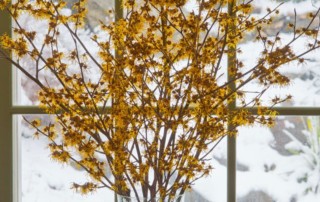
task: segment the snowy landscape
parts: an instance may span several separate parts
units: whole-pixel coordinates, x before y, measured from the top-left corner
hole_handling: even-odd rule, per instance
[[[320,117],[289,117],[282,116],[278,118],[273,129],[258,126],[240,128],[237,140],[237,202],[315,202],[320,201]],[[21,202],[112,202],[115,194],[107,189],[102,189],[87,195],[80,195],[70,188],[73,182],[82,183],[89,177],[84,170],[79,169],[76,165],[62,165],[52,161],[47,145],[47,140],[42,137],[35,139],[32,130],[22,120],[22,115],[16,119],[20,125],[18,133],[20,149],[19,165],[20,171],[20,186]],[[287,66],[282,69],[291,78],[292,82],[288,88],[275,88],[265,95],[266,105],[268,105],[268,99],[275,95],[285,95],[290,94],[294,97],[291,102],[283,103],[283,106],[299,106],[308,107],[319,106],[320,102],[320,49],[307,56],[307,63],[297,66]],[[198,202],[225,202],[227,196],[226,137],[214,151],[212,161],[213,169],[209,177],[198,180],[193,186],[191,192],[186,196],[195,197],[189,201]],[[282,16],[292,16],[293,10],[296,9],[297,14],[301,15],[311,11],[315,11],[320,5],[319,1],[304,0],[298,3],[288,2],[281,7],[280,12]],[[243,53],[238,56],[247,66],[254,64],[261,48],[249,38],[240,45]],[[34,92],[34,85],[22,78],[20,91],[17,102],[21,105],[32,105],[36,104]],[[280,3],[275,1],[255,0],[256,10],[254,15],[261,16],[267,7],[273,8]],[[28,28],[35,25],[26,15],[21,23]],[[79,33],[85,38],[92,33],[86,29]],[[303,47],[306,43],[301,39],[296,45],[296,49]],[[256,84],[252,83],[246,90],[257,89]],[[285,39],[291,37],[287,32],[280,36]],[[187,9],[196,9],[191,2]],[[67,38],[60,43],[68,44]],[[43,25],[38,23],[39,31]],[[91,46],[90,50],[95,51],[95,47]]]

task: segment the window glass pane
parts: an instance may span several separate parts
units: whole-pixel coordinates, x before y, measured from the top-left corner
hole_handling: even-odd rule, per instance
[[[74,163],[62,164],[53,160],[48,144],[53,143],[41,134],[38,138],[34,135],[35,131],[24,119],[31,121],[37,119],[41,119],[42,125],[54,123],[54,118],[47,115],[16,115],[14,120],[18,122],[18,140],[20,147],[18,167],[20,175],[19,183],[22,202],[40,202],[45,201],[52,202],[61,201],[76,202],[80,201],[83,202],[90,201],[101,202],[113,200],[113,192],[106,188],[102,188],[87,195],[83,195],[76,193],[74,189],[71,189],[73,183],[82,184],[91,179],[86,171],[78,166]],[[209,176],[201,179],[195,182],[186,194],[186,200],[205,202],[214,201],[226,201],[226,191],[227,187],[226,182],[226,138],[223,138],[214,150],[211,162],[213,169]]]
[[[21,198],[21,202],[41,202],[45,201],[50,202],[64,201],[73,202],[93,202],[91,201],[99,202],[103,202],[112,200],[114,196],[113,192],[105,188],[99,189],[95,192],[84,195],[75,192],[75,190],[71,188],[73,183],[81,184],[87,182],[89,178],[90,178],[85,170],[72,163],[63,165],[57,162],[52,159],[48,145],[50,142],[44,137],[40,135],[38,139],[33,136],[35,131],[23,120],[23,116],[29,120],[32,120],[40,117],[42,121],[48,123],[52,121],[48,115],[17,115],[15,120],[18,121],[19,132],[17,133],[20,143],[20,162],[18,162],[21,178],[20,177]]]
[[[85,49],[92,53],[94,58],[96,58],[98,49],[96,44],[90,39],[93,35],[99,36],[103,35],[99,26],[100,22],[107,24],[114,21],[114,0],[88,0],[86,7],[87,11],[84,25],[76,31],[72,29],[83,43],[84,47],[73,37],[66,26],[60,24],[56,30],[61,33],[58,35],[49,30],[49,24],[48,20],[39,20],[25,12],[19,17],[18,22],[13,24],[14,28],[20,27],[29,32],[35,31],[37,33],[32,43],[28,43],[29,47],[36,47],[37,52],[42,52],[42,58],[38,58],[32,59],[29,55],[19,60],[20,65],[25,69],[33,76],[38,78],[43,82],[48,82],[52,86],[59,86],[61,84],[53,73],[46,65],[43,60],[52,57],[54,58],[53,51],[63,52],[65,54],[62,58],[62,63],[68,65],[69,69],[68,73],[70,74],[79,72],[78,71],[77,63],[76,63],[66,59],[76,47],[79,49],[80,55],[86,52]],[[15,71],[15,80],[14,84],[16,93],[14,93],[14,105],[38,105],[37,95],[39,88],[37,84],[19,71]],[[79,1],[77,0],[67,0],[66,6],[60,11],[60,15],[64,15],[68,18],[78,12],[73,5]],[[98,71],[96,66],[90,57],[86,61],[92,74],[97,73]],[[47,36],[53,37],[57,42],[58,46],[49,44],[43,47],[44,42]],[[30,1],[30,4],[34,4],[34,1]],[[72,28],[72,22],[68,24]],[[13,35],[19,37],[14,32]],[[59,64],[54,64],[58,67],[59,67]],[[85,60],[83,57],[79,59]]]
[[[318,50],[304,56],[304,61],[300,63],[298,62],[292,62],[280,68],[279,72],[288,77],[291,81],[290,85],[286,87],[271,87],[262,97],[262,105],[267,106],[271,106],[271,100],[276,96],[285,97],[290,94],[294,97],[290,100],[280,104],[280,106],[318,106],[320,103],[320,72],[318,66],[320,65],[319,54]],[[282,42],[276,43],[275,47],[282,47],[292,40],[294,36],[292,33],[293,29],[289,28],[289,22],[294,24],[295,18],[294,12],[296,11],[296,28],[306,27],[311,19],[307,17],[309,12],[316,12],[320,4],[320,1],[302,0],[283,1],[285,0],[271,1],[258,0],[254,2],[255,7],[253,17],[258,19],[267,13],[267,8],[273,9],[281,2],[286,2],[279,7],[280,14],[273,16],[273,23],[269,26],[265,26],[260,33],[261,36],[268,37],[273,42],[278,32]],[[239,59],[244,63],[244,70],[248,70],[256,65],[262,55],[262,52],[265,48],[261,40],[257,42],[256,37],[260,35],[256,30],[249,33],[239,47],[243,52],[238,54]],[[258,80],[253,80],[244,89],[246,96],[246,103],[250,102],[264,88],[258,84]],[[292,49],[297,55],[305,51],[308,43],[313,43],[314,41],[305,37],[301,37],[293,43]],[[309,28],[316,28],[319,24],[319,19],[316,17],[314,21]],[[267,46],[268,51],[272,49],[272,46]],[[240,100],[238,100],[238,105],[240,105]]]
[[[46,147],[48,143],[41,138],[38,140],[33,140],[31,132],[22,122],[20,126],[22,132],[18,134],[21,139],[21,167],[22,179],[21,183],[22,197],[22,201],[43,201],[45,197],[55,193],[55,197],[51,197],[53,201],[57,201],[66,200],[70,201],[79,199],[72,194],[68,192],[73,177],[81,181],[82,178],[77,175],[84,175],[83,171],[71,165],[71,169],[69,166],[62,167],[59,165],[51,164],[50,155]],[[209,177],[199,181],[188,195],[189,197],[197,200],[206,201],[215,199],[224,201],[226,196],[226,169],[225,140],[216,148],[217,152],[214,157],[213,167],[220,168],[218,173],[213,172]],[[38,88],[34,83],[18,72],[17,77],[17,89],[15,104],[20,105],[31,105],[38,104],[37,97]],[[42,57],[35,60],[24,58],[20,62],[32,76],[41,78],[40,80],[46,82],[51,87],[62,85],[45,63],[42,63]],[[60,34],[55,40],[59,41],[58,47],[54,46],[44,47],[43,52],[46,59],[50,57],[55,57],[53,51],[71,52],[77,44],[80,48],[79,51],[87,51],[79,43],[75,43],[73,38],[64,26],[59,29]],[[23,15],[16,26],[20,25],[30,32],[35,31],[39,33],[35,39],[34,44],[40,51],[43,40],[46,40],[46,36],[48,31],[48,24],[45,20],[35,24],[34,19],[28,15]],[[88,17],[86,22],[85,29],[78,29],[77,34],[82,40],[89,51],[97,51],[98,48],[89,42],[93,34],[100,34],[99,30],[94,28],[94,22]],[[94,57],[88,59],[89,74],[88,78],[93,80],[100,77],[101,73],[95,66],[93,59],[98,59]],[[96,198],[90,198],[91,201],[98,201],[102,198],[106,199],[110,199],[110,192],[106,192],[103,196],[97,194]],[[189,13],[198,8],[191,3],[185,9],[185,13]],[[79,73],[79,69],[71,69],[69,73]],[[221,71],[217,76],[225,78],[226,74]],[[64,9],[65,15],[71,15],[70,10]],[[223,67],[226,66],[225,56],[222,60]],[[213,195],[211,188],[213,186],[217,193]],[[45,118],[49,124],[51,118]],[[89,11],[96,12],[89,7]],[[57,175],[62,176],[60,180]],[[95,2],[96,7],[100,8]],[[48,172],[52,169],[53,173]],[[25,116],[29,118],[33,116]],[[223,188],[220,187],[223,183]],[[70,66],[75,65],[71,63]]]
[[[227,201],[227,139],[225,136],[213,151],[213,156],[212,154],[213,159],[211,164],[212,164],[213,169],[208,177],[199,180],[195,182],[194,186],[192,188],[194,191],[194,196],[190,197],[190,201],[208,202],[217,201]]]
[[[278,117],[274,127],[270,129],[258,127],[242,128],[239,131],[237,158],[237,202],[252,201],[296,201],[313,202],[318,200],[320,196],[320,127],[320,117],[301,117],[288,116],[284,117]]]
[[[16,28],[20,26],[29,32],[36,31],[35,39],[30,46],[34,46],[38,51],[43,53],[42,56],[46,59],[51,57],[56,59],[57,55],[52,54],[53,51],[63,52],[65,55],[61,57],[63,65],[71,66],[69,74],[77,73],[77,63],[71,62],[67,58],[74,49],[76,45],[74,41],[75,40],[65,26],[59,26],[59,37],[48,30],[48,21],[45,20],[35,21],[34,18],[27,14],[22,14],[18,21],[18,24],[14,25]],[[89,0],[87,8],[88,8],[87,19],[86,17],[84,28],[78,29],[77,34],[89,52],[92,53],[92,57],[87,55],[86,58],[80,58],[81,60],[85,60],[91,75],[90,79],[94,78],[99,79],[100,73],[96,65],[96,61],[101,65],[102,63],[95,53],[99,52],[99,46],[89,38],[97,35],[100,40],[108,41],[109,39],[105,32],[101,32],[97,26],[100,19],[107,24],[114,20],[114,5],[112,0],[103,1],[101,0]],[[33,76],[38,78],[42,81],[50,84],[50,86],[57,86],[62,85],[42,58],[31,59],[30,57],[25,57],[18,62]],[[38,105],[37,96],[39,89],[37,85],[24,75],[18,73],[16,84],[16,90],[14,104],[19,105]],[[226,80],[226,57],[223,57],[221,61],[216,65],[219,70],[214,76],[218,78],[218,83],[220,84]],[[196,1],[189,1],[182,10],[183,14],[187,16],[194,11],[197,12],[198,9]],[[69,8],[77,0],[69,0],[67,6],[68,8],[62,9],[60,13],[68,17],[74,14]],[[50,39],[51,36],[57,41],[58,45],[51,47],[50,44],[48,46],[42,47],[43,42],[46,39]],[[188,62],[186,58],[184,61],[180,61],[175,64],[175,68],[178,70],[185,67]],[[209,37],[221,39],[221,34],[217,33],[215,29],[212,29],[209,34]],[[212,64],[205,66],[205,72],[213,75]],[[80,42],[76,42],[81,54],[86,52],[86,51]],[[174,40],[181,40],[181,36],[176,32],[174,36]],[[206,33],[203,31],[200,41],[202,41]],[[56,65],[58,69],[62,67],[60,63]],[[152,12],[158,13],[153,8]],[[153,55],[158,59],[159,55]],[[190,64],[186,67],[190,69]],[[213,23],[208,20],[207,19],[208,23]],[[127,12],[125,15],[129,15]],[[141,32],[143,35],[143,30]]]

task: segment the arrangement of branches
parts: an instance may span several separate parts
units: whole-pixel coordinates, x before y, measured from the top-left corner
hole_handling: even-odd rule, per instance
[[[291,96],[273,97],[271,107],[262,107],[261,96],[272,86],[285,86],[289,84],[289,78],[279,72],[279,68],[285,64],[296,62],[304,63],[303,56],[319,47],[318,28],[310,28],[320,12],[309,13],[310,23],[307,27],[299,28],[294,22],[287,26],[292,29],[291,41],[283,43],[280,33],[273,37],[264,36],[264,26],[272,24],[271,15],[278,13],[277,8],[267,10],[264,17],[257,19],[251,15],[253,8],[252,1],[240,2],[236,5],[231,0],[199,0],[194,11],[186,12],[187,0],[127,0],[122,2],[123,16],[118,16],[115,22],[108,24],[101,23],[100,29],[103,34],[92,35],[91,39],[98,51],[94,53],[77,34],[83,25],[86,11],[84,0],[74,3],[72,14],[64,14],[63,10],[66,4],[64,1],[40,0],[33,2],[18,0],[13,5],[7,0],[0,0],[0,8],[10,13],[15,25],[13,29],[14,37],[4,35],[0,37],[1,46],[0,55],[9,61],[40,87],[39,96],[40,105],[46,113],[55,115],[56,121],[46,125],[41,124],[41,120],[25,120],[36,129],[35,135],[46,136],[50,141],[51,158],[65,164],[73,162],[85,169],[93,180],[82,185],[74,183],[73,188],[85,194],[99,188],[109,188],[121,195],[172,200],[177,194],[183,194],[194,181],[209,174],[212,168],[210,164],[211,154],[214,148],[225,135],[237,135],[237,127],[257,123],[269,126],[273,125],[275,112],[272,107],[291,98]],[[242,51],[236,46],[251,31],[257,36],[253,39],[264,47],[255,65],[251,67],[244,67],[244,63],[236,59],[235,54]],[[47,34],[38,36],[37,30],[26,28],[19,22],[19,16],[26,13],[47,24]],[[253,82],[259,83],[261,88],[254,98],[246,99],[244,95],[251,93],[241,90],[247,85]],[[300,39],[307,41],[307,46],[296,52],[291,47]],[[62,37],[69,37],[73,45],[66,50],[58,40]],[[230,107],[237,100],[241,101],[238,110]],[[32,61],[32,70],[22,62],[26,60]],[[258,108],[256,116],[249,111],[251,107]],[[107,169],[111,171],[111,176],[106,175]],[[230,62],[225,63],[227,56]],[[223,80],[227,74],[229,79]]]

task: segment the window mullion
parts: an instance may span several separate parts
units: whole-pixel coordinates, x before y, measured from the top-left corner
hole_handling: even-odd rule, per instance
[[[236,202],[236,136],[232,136],[230,133],[227,138],[227,202]],[[231,92],[234,92],[236,88],[235,82],[229,82],[234,80],[234,75],[230,74],[231,70],[236,68],[236,45],[228,45],[228,59],[227,57],[228,63],[228,77],[227,77],[229,84],[229,88]],[[231,18],[235,18],[236,14],[234,11],[234,7],[236,4],[236,0],[231,0],[228,4],[228,13]],[[236,30],[235,20],[234,19],[230,25],[229,30],[226,31],[227,37],[234,35]],[[236,110],[236,100],[231,100],[228,105],[228,110]],[[228,117],[228,130],[231,130],[233,127],[230,121],[233,117]]]
[[[320,113],[320,108],[318,107],[275,107],[272,109],[278,112],[277,116],[318,116]],[[37,106],[15,105],[17,106],[12,106],[10,110],[11,114],[46,114],[45,111],[38,106]],[[246,109],[255,115],[257,114],[257,107],[249,108],[250,107],[246,108]],[[243,109],[243,108],[238,107],[234,107],[234,110]],[[104,110],[109,111],[110,107],[108,107]]]
[[[117,22],[122,19],[123,19],[123,0],[114,0],[115,10],[115,22]],[[118,193],[114,192],[114,202],[118,202],[117,194]],[[115,50],[115,56],[117,60],[119,56],[119,54],[117,50],[116,48]],[[114,70],[115,76],[114,74],[116,81],[117,79],[117,70]],[[116,97],[113,97],[112,106],[114,105],[114,100],[118,100],[117,99]]]
[[[275,107],[272,109],[278,112],[277,116],[319,116],[320,112],[320,108],[318,107]],[[257,108],[255,107],[253,108],[245,108],[247,109],[254,114],[257,114]]]
[[[12,105],[12,70],[10,62],[0,57],[0,120],[0,163],[1,167],[0,176],[0,201],[6,201],[10,202],[13,201],[13,195],[14,197],[13,188],[13,134],[12,115],[10,110]],[[11,18],[7,12],[0,12],[0,17],[1,21],[0,26],[0,35],[5,33],[10,34],[11,32]]]

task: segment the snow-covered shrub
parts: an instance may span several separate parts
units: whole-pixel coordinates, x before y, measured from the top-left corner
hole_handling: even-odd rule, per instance
[[[285,147],[288,151],[294,155],[300,156],[302,161],[304,161],[306,166],[302,168],[294,168],[296,173],[300,173],[297,176],[297,182],[300,183],[305,184],[304,194],[308,194],[308,193],[312,192],[316,194],[320,192],[319,188],[320,184],[320,117],[309,117],[307,118],[303,118],[303,122],[305,126],[305,130],[301,131],[307,142],[304,143],[296,138],[290,131],[284,130],[285,133],[290,137],[292,141],[288,143]]]

